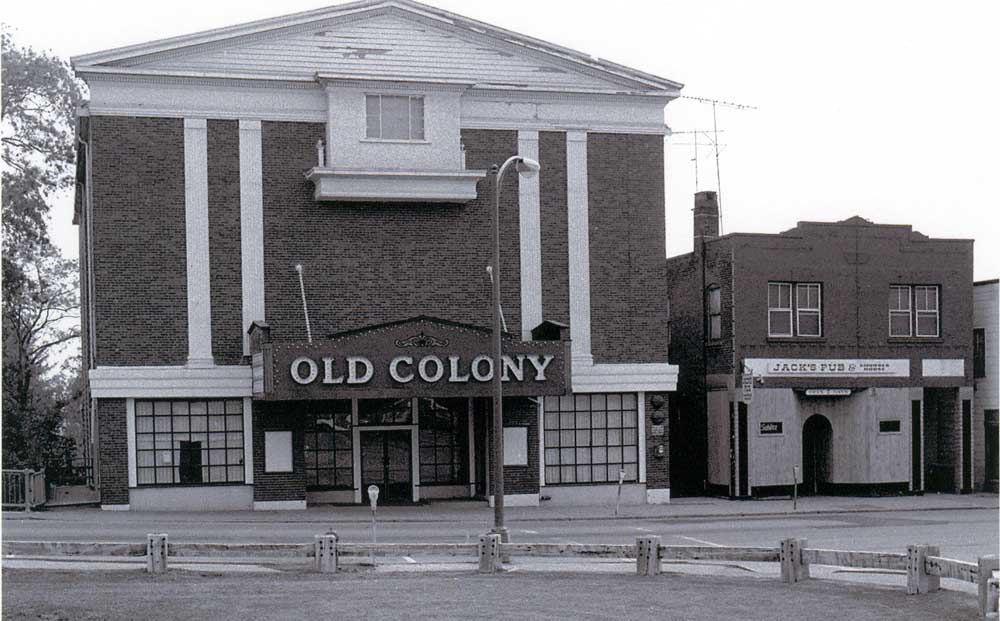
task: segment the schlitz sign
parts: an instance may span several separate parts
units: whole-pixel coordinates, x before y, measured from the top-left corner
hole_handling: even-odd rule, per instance
[[[334,335],[328,339],[311,343],[293,342],[269,342],[269,334],[251,334],[257,349],[253,355],[255,397],[270,400],[285,400],[430,396],[491,396],[494,373],[491,332],[480,328],[423,317]],[[565,395],[569,376],[568,340],[544,341],[520,341],[505,336],[500,374],[504,394],[510,396]]]

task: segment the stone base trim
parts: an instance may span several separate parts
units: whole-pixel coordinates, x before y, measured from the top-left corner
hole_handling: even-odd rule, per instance
[[[534,493],[530,494],[504,494],[504,503],[505,507],[514,507],[537,506],[539,505],[539,493]],[[489,506],[494,507],[494,497],[492,494],[489,498]]]
[[[101,504],[100,507],[102,511],[130,511],[130,504]]]
[[[305,510],[307,507],[305,499],[301,500],[271,501],[253,501],[253,511],[272,511],[295,510]]]
[[[664,489],[646,489],[646,504],[670,504],[671,500],[671,491],[669,487]]]

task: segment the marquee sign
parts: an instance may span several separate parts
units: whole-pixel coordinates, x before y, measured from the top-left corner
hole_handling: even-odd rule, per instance
[[[744,366],[750,369],[754,375],[765,377],[799,377],[804,378],[837,377],[909,377],[910,371],[910,359],[744,359]]]
[[[332,335],[329,339],[311,342],[270,342],[270,334],[256,339],[259,350],[253,354],[255,398],[271,400],[292,400],[426,396],[430,397],[491,396],[495,370],[492,355],[492,338],[490,330],[428,318],[415,319]],[[569,379],[569,341],[521,341],[505,335],[499,372],[505,396],[561,395],[566,393]]]

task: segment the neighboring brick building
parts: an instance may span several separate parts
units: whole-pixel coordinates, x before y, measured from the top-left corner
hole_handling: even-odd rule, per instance
[[[973,375],[975,383],[974,420],[981,425],[974,433],[975,463],[985,465],[975,470],[975,488],[997,492],[1000,475],[1000,456],[998,420],[1000,409],[1000,340],[1000,314],[997,309],[1000,304],[1000,281],[994,279],[974,283],[973,312]]]
[[[667,362],[667,310],[657,292],[665,276],[663,107],[681,92],[677,83],[407,0],[365,1],[78,57],[72,66],[90,88],[91,99],[81,112],[76,223],[80,225],[84,336],[102,505],[109,509],[302,508],[309,502],[362,502],[372,482],[391,500],[489,496],[491,280],[494,168],[514,155],[540,161],[541,174],[504,176],[500,212],[502,298],[505,317],[505,489],[510,503],[613,501],[620,472],[624,472],[624,502],[665,502],[671,497],[666,416],[678,369]]]
[[[671,361],[682,369],[671,419],[674,494],[722,493],[734,497],[789,492],[797,469],[802,492],[858,493],[972,490],[983,469],[982,451],[972,451],[985,425],[978,411],[973,412],[972,323],[973,241],[928,238],[907,226],[874,224],[858,217],[831,223],[804,222],[781,234],[719,234],[718,207],[714,191],[696,194],[694,217],[695,252],[668,259],[668,283],[671,300]]]

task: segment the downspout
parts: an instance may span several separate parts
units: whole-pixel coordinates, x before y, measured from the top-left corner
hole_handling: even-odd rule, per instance
[[[87,290],[87,327],[89,333],[86,372],[96,367],[96,324],[95,315],[93,251],[93,235],[92,220],[93,216],[92,197],[92,153],[89,142],[77,135],[77,140],[84,150],[85,183],[83,204],[85,233],[85,245],[79,250],[85,253],[87,266],[85,277]],[[96,489],[100,490],[100,470],[97,466],[98,456],[97,401],[88,389],[90,406],[90,458],[92,462],[92,480]],[[90,129],[88,124],[88,139]]]

